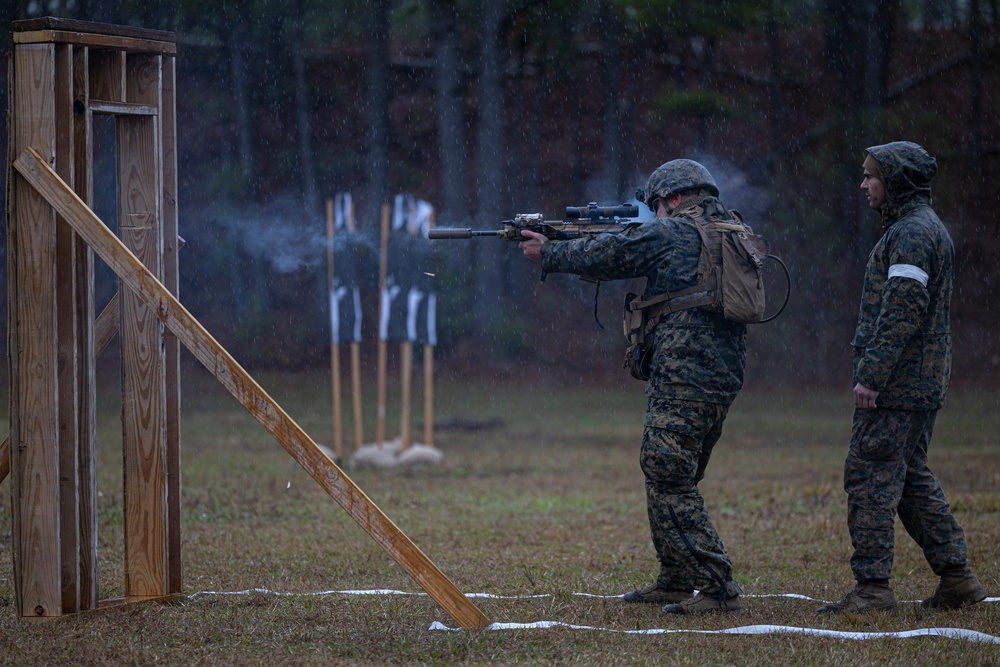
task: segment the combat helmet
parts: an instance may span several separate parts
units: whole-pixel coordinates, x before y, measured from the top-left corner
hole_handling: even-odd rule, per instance
[[[719,196],[719,189],[714,179],[708,169],[698,162],[688,159],[676,159],[663,164],[651,173],[644,190],[637,191],[637,199],[648,205],[656,198],[666,198],[675,193],[687,190],[702,188],[708,190],[714,198]]]

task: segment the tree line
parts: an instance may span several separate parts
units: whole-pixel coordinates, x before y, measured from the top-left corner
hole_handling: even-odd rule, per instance
[[[718,174],[725,202],[740,209],[793,268],[793,304],[779,322],[752,334],[762,371],[798,374],[805,365],[821,380],[839,380],[856,310],[862,262],[880,232],[857,189],[864,147],[896,139],[917,140],[937,156],[941,167],[934,198],[960,250],[960,300],[955,309],[957,343],[988,340],[997,333],[997,316],[986,303],[997,272],[989,258],[999,243],[979,202],[997,200],[997,119],[991,111],[997,80],[997,0],[862,0],[858,2],[769,0],[579,0],[338,0],[234,0],[216,4],[187,0],[17,0],[0,8],[0,30],[15,20],[48,15],[169,30],[177,34],[179,171],[181,180],[182,300],[248,364],[302,365],[320,362],[326,352],[324,201],[339,191],[352,191],[373,253],[380,206],[402,191],[433,202],[438,226],[494,227],[517,212],[540,211],[557,218],[565,205],[626,202],[652,169],[675,156],[698,158]],[[604,287],[593,309],[591,287],[556,278],[542,284],[512,246],[483,240],[440,246],[441,351],[458,361],[521,360],[538,365],[565,361],[564,330],[572,329],[578,358],[599,365],[622,344],[616,317],[623,286]],[[97,192],[106,216],[114,217],[113,180],[97,181]],[[979,352],[964,358],[968,368],[991,369],[1000,362]]]

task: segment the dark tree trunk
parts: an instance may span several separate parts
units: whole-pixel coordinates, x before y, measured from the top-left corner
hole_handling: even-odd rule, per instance
[[[701,69],[700,86],[702,90],[707,92],[711,89],[712,81],[712,70],[714,66],[716,43],[715,38],[706,38],[703,57],[702,56]],[[698,128],[697,149],[699,154],[704,155],[708,149],[708,142],[709,128],[711,117],[705,114],[701,114],[698,120]]]
[[[784,144],[782,129],[785,125],[785,100],[783,63],[778,34],[778,27],[772,15],[769,19],[766,29],[768,48],[768,56],[770,68],[770,107],[768,116],[771,139],[771,152],[778,153]]]
[[[865,147],[882,142],[881,106],[886,97],[890,53],[894,37],[899,1],[866,0],[856,3],[843,3],[838,0],[826,0],[828,23],[826,55],[828,67],[839,83],[838,88],[843,94],[842,99],[836,101],[844,130],[833,154],[835,172],[841,176],[831,185],[838,194],[840,216],[848,257],[855,262],[864,262],[877,231],[871,223],[871,214],[858,190],[861,155]]]
[[[227,34],[231,73],[231,94],[233,102],[234,124],[237,137],[238,153],[236,157],[241,186],[248,200],[254,203],[257,199],[257,180],[254,167],[253,148],[253,134],[250,111],[252,107],[247,79],[246,54],[247,36],[243,21],[238,21],[235,28]]]
[[[369,23],[368,102],[368,120],[367,171],[368,193],[364,208],[367,213],[365,223],[367,229],[378,230],[380,225],[381,205],[389,200],[388,166],[389,162],[388,68],[388,13],[386,0],[369,0]]]
[[[982,121],[983,75],[983,63],[984,53],[981,28],[982,22],[979,0],[970,0],[969,7],[969,36],[971,60],[970,67],[970,96],[966,136],[966,154],[970,156],[972,161],[971,167],[975,174],[979,172],[983,151],[981,125]]]
[[[601,0],[598,11],[599,33],[601,37],[601,59],[603,78],[602,88],[604,151],[604,175],[607,191],[603,196],[610,197],[613,202],[618,202],[623,193],[622,188],[623,170],[620,103],[622,98],[620,82],[621,66],[620,44],[621,26],[608,0]]]
[[[459,55],[456,31],[456,15],[453,3],[432,3],[431,8],[436,29],[436,56],[434,64],[437,122],[441,163],[441,204],[437,219],[441,226],[465,225],[469,217],[468,179],[466,170],[465,137],[466,124],[463,115],[463,93],[461,76],[462,66]]]
[[[311,117],[308,84],[304,57],[302,8],[299,1],[295,0],[291,9],[293,13],[291,34],[293,66],[295,83],[296,119],[301,179],[301,194],[303,206],[308,217],[319,212],[319,202],[317,192],[312,147]]]
[[[476,193],[477,213],[480,220],[494,223],[503,216],[505,165],[503,139],[503,118],[504,98],[502,80],[502,55],[500,45],[500,28],[504,11],[502,1],[484,0],[481,4],[481,41],[478,97],[479,109],[476,163]],[[496,326],[504,291],[503,287],[501,253],[510,250],[497,243],[469,244],[476,249],[476,257],[478,296],[476,312],[477,333],[487,341],[492,328]]]

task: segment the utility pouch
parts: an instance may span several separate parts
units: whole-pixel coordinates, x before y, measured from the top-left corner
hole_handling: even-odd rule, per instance
[[[649,368],[651,353],[651,349],[644,345],[647,324],[645,308],[633,308],[632,305],[639,296],[630,292],[625,297],[623,320],[624,333],[630,344],[626,351],[623,367],[628,369],[632,377],[641,381],[648,381],[650,374]]]
[[[642,344],[636,343],[629,346],[626,351],[623,367],[628,369],[632,377],[643,382],[648,381],[650,376],[651,348],[645,348]]]
[[[644,324],[644,309],[632,309],[631,305],[639,296],[630,292],[626,294],[624,305],[623,320],[624,335],[630,343],[636,343],[640,341]]]

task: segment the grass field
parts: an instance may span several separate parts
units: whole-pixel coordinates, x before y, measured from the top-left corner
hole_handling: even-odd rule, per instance
[[[987,602],[961,612],[924,613],[914,601],[931,594],[936,582],[918,549],[898,526],[894,589],[902,604],[898,614],[817,617],[818,600],[837,600],[852,587],[842,470],[851,413],[848,395],[819,392],[745,393],[735,404],[701,489],[748,597],[742,614],[721,616],[668,618],[655,606],[627,605],[612,597],[650,582],[655,572],[637,456],[644,403],[641,384],[630,380],[472,378],[440,377],[436,389],[436,418],[444,427],[456,420],[500,420],[502,425],[480,430],[439,429],[434,443],[445,455],[439,466],[348,470],[348,474],[463,591],[520,597],[474,599],[493,622],[555,621],[605,630],[521,629],[474,633],[431,631],[432,622],[458,626],[426,595],[350,595],[325,591],[392,589],[421,593],[419,588],[204,370],[185,371],[183,406],[183,541],[186,598],[171,604],[140,604],[46,622],[24,622],[15,612],[12,572],[9,480],[0,487],[0,665],[317,664],[695,664],[1000,665],[1000,645],[937,637],[849,639],[785,634],[743,636],[682,632],[647,635],[612,632],[645,629],[707,631],[762,624],[861,632],[891,632],[952,626],[1000,636],[1000,603]],[[954,392],[939,419],[930,459],[968,536],[974,566],[991,596],[1000,596],[1000,400],[995,392]],[[111,387],[99,398],[100,580],[102,600],[123,594],[120,435],[115,391]],[[263,374],[257,380],[319,443],[331,443],[329,375],[317,374]],[[398,432],[398,397],[390,393],[387,431]],[[788,593],[814,598],[759,597]],[[365,407],[369,421],[375,412],[369,398]],[[344,438],[354,448],[349,421]],[[420,391],[413,409],[420,420]]]

